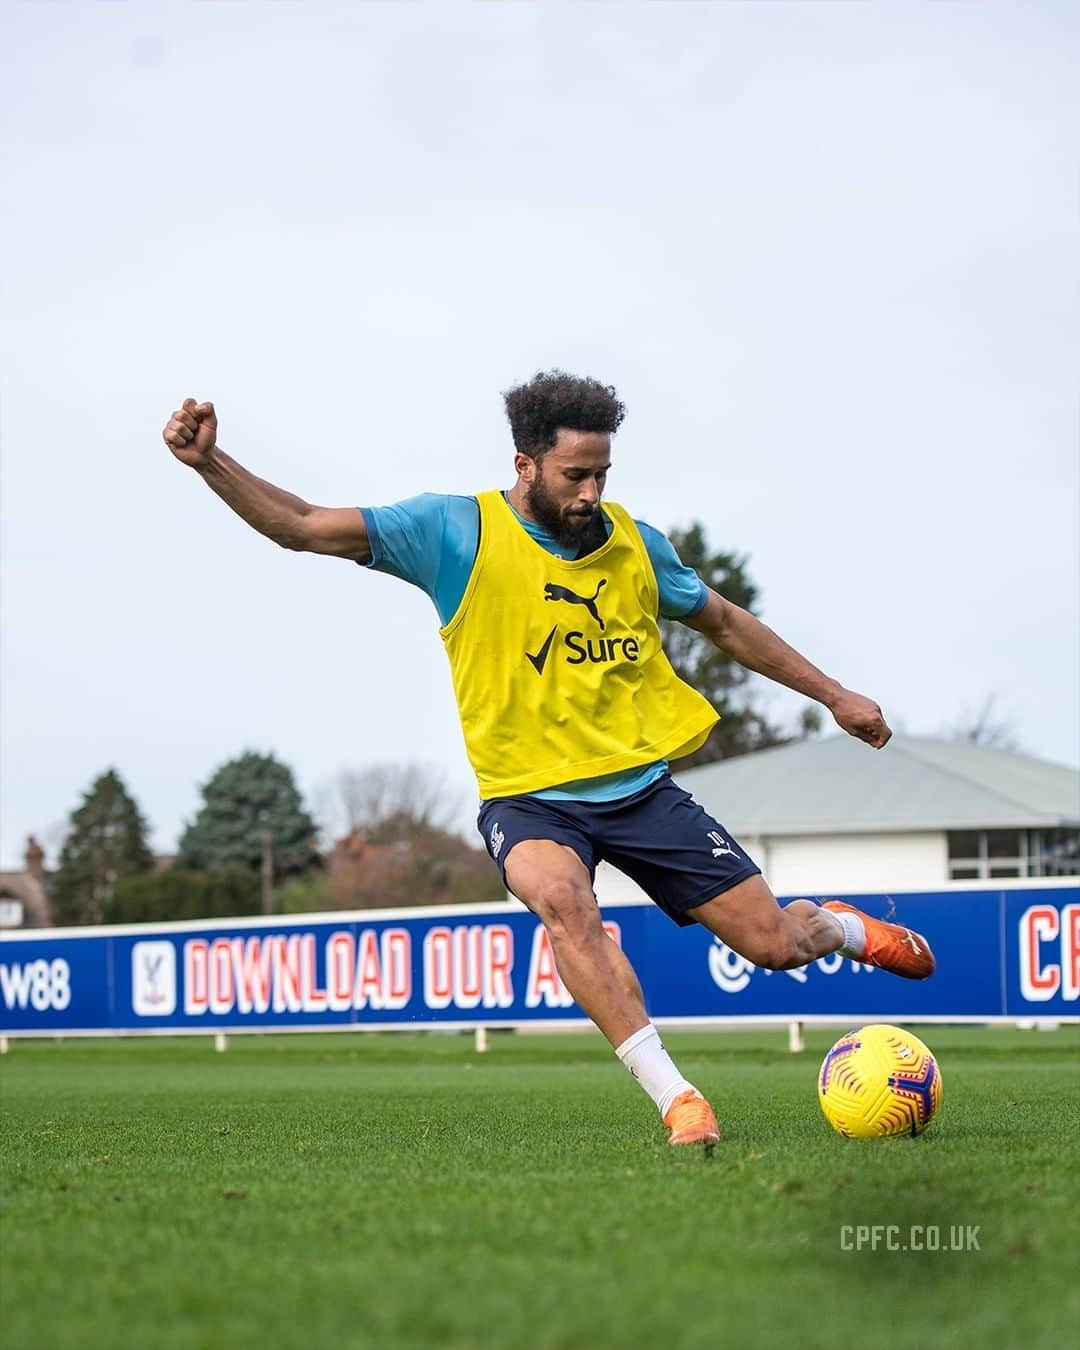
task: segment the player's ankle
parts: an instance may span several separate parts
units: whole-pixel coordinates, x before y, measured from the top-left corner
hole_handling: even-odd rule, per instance
[[[679,1093],[698,1090],[683,1077],[665,1049],[654,1026],[648,1024],[616,1047],[616,1055],[654,1102],[663,1117]]]
[[[866,943],[865,927],[859,915],[846,911],[821,911],[835,921],[840,931],[841,941],[837,951],[841,956],[856,960],[860,958],[865,951]]]
[[[693,1085],[684,1079],[680,1079],[678,1083],[673,1085],[661,1095],[656,1104],[662,1118],[666,1117],[674,1101],[688,1091],[695,1096],[704,1100],[703,1094]]]

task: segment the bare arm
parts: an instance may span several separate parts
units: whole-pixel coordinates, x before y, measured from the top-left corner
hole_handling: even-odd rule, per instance
[[[829,709],[841,729],[877,748],[883,747],[892,735],[877,702],[847,689],[822,672],[755,617],[710,589],[705,607],[684,623],[700,632],[740,664],[821,703]]]
[[[315,506],[251,473],[217,446],[217,420],[212,403],[198,404],[190,397],[171,417],[163,432],[163,438],[176,458],[199,473],[209,487],[252,527],[284,548],[365,561],[371,556],[363,514],[356,508],[328,508]]]

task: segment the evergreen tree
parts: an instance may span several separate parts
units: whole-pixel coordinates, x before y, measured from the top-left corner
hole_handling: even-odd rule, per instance
[[[129,877],[118,882],[104,907],[103,918],[106,923],[128,923],[207,919],[257,914],[261,907],[260,878],[251,871],[233,866],[211,874],[185,870],[174,867],[144,875]]]
[[[94,782],[85,794],[82,804],[71,814],[69,830],[61,851],[59,867],[53,882],[50,905],[54,921],[61,925],[88,924],[101,922],[103,910],[116,884],[124,878],[150,872],[154,866],[154,859],[146,841],[147,825],[115,769],[109,769]]]
[[[258,872],[261,864],[264,831],[269,831],[272,848],[275,880],[306,873],[322,863],[315,847],[316,826],[304,806],[290,768],[271,755],[248,752],[222,765],[202,788],[204,804],[181,838],[176,864],[178,868],[216,873],[231,865]]]
[[[697,766],[786,742],[790,738],[755,708],[748,685],[752,674],[699,633],[678,621],[660,620],[665,650],[677,674],[704,695],[722,716],[703,746],[679,763],[684,768]],[[748,558],[727,552],[710,553],[703,525],[695,522],[686,530],[673,529],[668,536],[683,562],[697,571],[703,581],[724,598],[756,615],[758,590],[747,571]]]

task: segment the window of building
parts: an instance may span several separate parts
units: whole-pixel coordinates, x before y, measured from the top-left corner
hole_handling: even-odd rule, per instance
[[[980,879],[1070,876],[1080,874],[1080,827],[1038,830],[1013,830],[953,831],[948,833],[949,874],[951,879]]]
[[[1072,876],[1080,874],[1080,829],[1073,828],[1030,831],[1032,863],[1035,869],[1028,874],[1038,876]]]

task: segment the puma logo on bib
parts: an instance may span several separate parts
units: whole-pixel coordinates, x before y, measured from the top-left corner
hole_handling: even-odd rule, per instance
[[[604,621],[599,614],[596,603],[600,591],[607,583],[607,579],[603,578],[598,581],[596,589],[591,597],[582,596],[565,586],[549,582],[544,586],[545,600],[552,601],[563,601],[573,604],[579,604],[584,606],[603,632],[605,626]]]
[[[476,495],[480,518],[478,550],[460,607],[441,630],[450,665],[468,753],[484,800],[527,794],[568,781],[604,776],[690,753],[704,741],[718,717],[706,700],[678,677],[662,649],[658,585],[646,544],[635,522],[618,503],[606,502],[603,509],[611,528],[606,540],[584,558],[562,559],[532,538],[501,492],[495,489]],[[504,858],[510,839],[509,831],[500,854]],[[493,857],[498,840],[488,840]]]

